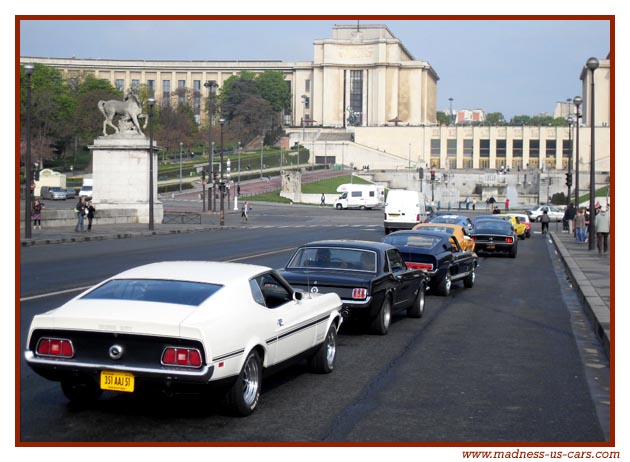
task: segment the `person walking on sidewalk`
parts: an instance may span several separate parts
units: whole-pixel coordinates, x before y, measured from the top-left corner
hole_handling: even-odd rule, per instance
[[[36,199],[33,204],[32,210],[33,224],[33,229],[40,229],[41,231],[41,213],[44,206],[40,201],[39,199]]]
[[[573,235],[574,231],[574,222],[576,215],[576,210],[573,204],[574,203],[570,203],[565,212],[563,219],[563,223],[567,223],[567,228],[570,235]]]
[[[600,209],[599,213],[595,217],[595,230],[597,237],[597,243],[598,253],[600,254],[608,252],[608,238],[610,230],[610,217],[605,209]]]
[[[575,236],[577,243],[584,243],[586,239],[586,218],[584,209],[580,208],[577,212],[575,219]]]
[[[322,193],[320,201],[320,206],[325,206],[325,199],[326,201],[325,195],[326,194]]]
[[[89,232],[91,231],[93,220],[94,219],[96,210],[92,202],[93,201],[89,201],[86,208],[87,212],[88,223],[87,230]]]
[[[542,234],[543,236],[547,234],[548,232],[550,219],[547,210],[544,210],[541,219],[541,228]]]
[[[75,227],[75,232],[84,232],[84,218],[86,214],[86,210],[87,206],[85,201],[85,197],[81,197],[75,208],[75,212],[77,215],[77,223]]]

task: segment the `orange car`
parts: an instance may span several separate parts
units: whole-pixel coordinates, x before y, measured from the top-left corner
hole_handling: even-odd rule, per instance
[[[441,223],[423,223],[415,225],[412,229],[415,230],[426,230],[434,232],[445,232],[455,236],[461,247],[464,251],[474,252],[475,244],[469,235],[468,230],[463,226],[455,224]]]

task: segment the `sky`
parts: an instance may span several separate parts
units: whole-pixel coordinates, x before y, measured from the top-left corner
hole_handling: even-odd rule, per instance
[[[252,60],[313,61],[313,40],[332,37],[333,24],[385,24],[417,60],[429,62],[440,78],[438,82],[438,110],[450,110],[449,98],[453,98],[453,109],[482,109],[488,112],[501,112],[507,120],[516,115],[553,114],[555,103],[581,94],[580,71],[589,57],[606,58],[611,49],[609,22],[604,20],[551,19],[547,20],[392,20],[387,18],[314,20],[307,17],[303,19],[279,20],[97,20],[26,20],[21,22],[19,55],[38,57],[169,60]]]

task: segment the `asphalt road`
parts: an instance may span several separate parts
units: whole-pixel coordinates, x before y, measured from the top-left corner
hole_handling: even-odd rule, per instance
[[[34,374],[21,359],[19,440],[26,442],[411,442],[423,443],[520,442],[598,442],[607,439],[607,427],[602,424],[610,370],[603,354],[585,359],[582,351],[598,349],[588,329],[582,329],[584,318],[548,240],[538,235],[520,243],[518,258],[481,258],[475,286],[470,290],[457,283],[450,297],[428,296],[424,318],[396,317],[387,337],[368,335],[347,324],[339,337],[336,369],[331,375],[311,375],[301,362],[265,379],[259,409],[249,418],[235,418],[225,415],[213,399],[197,395],[168,397],[106,394],[97,404],[85,410],[68,405],[58,385]],[[24,345],[31,316],[57,306],[77,293],[46,294],[88,286],[129,267],[158,260],[228,260],[282,267],[297,244],[322,238],[382,239],[382,211],[335,211],[309,207],[260,207],[248,224],[228,230],[21,248],[20,347]]]

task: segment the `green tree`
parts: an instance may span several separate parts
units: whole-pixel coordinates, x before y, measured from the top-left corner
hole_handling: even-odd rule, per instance
[[[493,112],[491,113],[487,113],[483,125],[488,126],[500,126],[507,125],[507,123],[502,113],[498,112]]]
[[[280,112],[284,110],[289,110],[291,106],[291,93],[283,74],[277,71],[266,71],[258,75],[255,80],[258,88],[258,94],[264,99],[270,103],[275,112]]]
[[[436,114],[437,123],[440,125],[449,125],[450,122],[450,118],[448,114],[442,111],[438,111]]]

